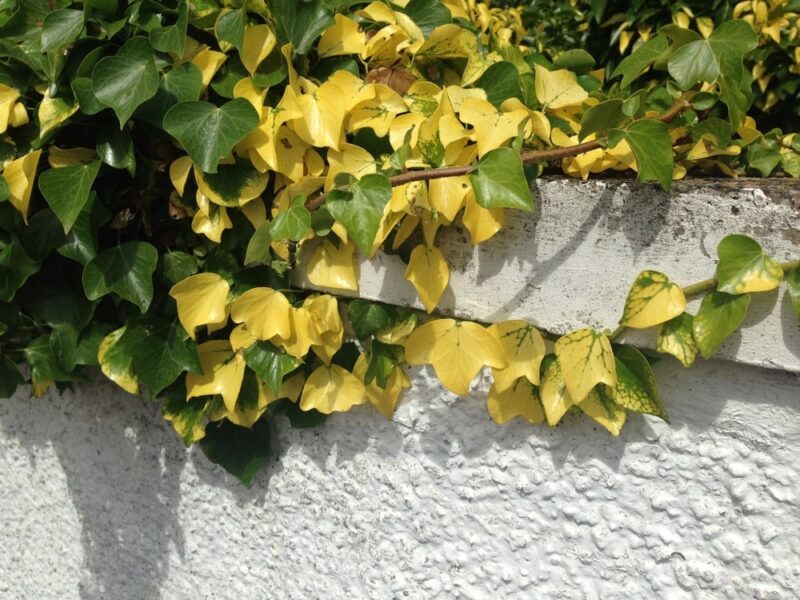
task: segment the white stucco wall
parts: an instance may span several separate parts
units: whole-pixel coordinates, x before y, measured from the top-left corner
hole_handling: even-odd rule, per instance
[[[30,400],[23,391],[0,407],[0,598],[274,598],[278,599],[437,598],[594,598],[793,599],[800,589],[800,382],[797,375],[712,361],[687,372],[666,359],[655,366],[672,425],[635,415],[617,440],[582,417],[569,416],[556,430],[514,422],[500,428],[491,423],[484,409],[485,379],[471,397],[456,399],[418,370],[415,385],[391,423],[366,406],[333,417],[321,429],[294,431],[281,421],[278,457],[247,490],[194,450],[187,452],[153,405],[102,383],[84,385],[78,392]]]

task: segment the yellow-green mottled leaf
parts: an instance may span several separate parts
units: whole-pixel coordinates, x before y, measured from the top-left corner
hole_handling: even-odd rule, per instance
[[[133,356],[116,346],[126,330],[126,326],[112,332],[102,339],[98,349],[98,361],[103,374],[130,394],[138,395],[139,391],[139,385],[132,368]]]
[[[764,252],[758,243],[747,236],[739,234],[731,234],[722,239],[717,248],[719,259],[716,272],[717,290],[730,294],[740,294],[770,290],[778,287],[783,277],[783,272],[781,266]]]
[[[715,291],[704,297],[699,312],[694,316],[693,329],[694,338],[699,349],[704,358],[709,359],[726,338],[739,328],[747,313],[751,297],[747,294],[734,296],[723,292]]]
[[[493,369],[494,387],[498,392],[506,391],[519,377],[525,377],[530,383],[538,385],[540,381],[540,365],[545,353],[545,342],[538,330],[525,321],[519,320],[512,320],[492,325],[489,330],[498,340],[503,348],[509,366],[503,369]]]
[[[800,321],[800,267],[796,267],[786,275],[789,297],[798,321]]]
[[[686,304],[686,300],[680,286],[671,282],[664,274],[655,271],[647,270],[638,275],[629,292],[626,300],[623,314],[620,324],[633,328],[646,328],[663,323],[678,316],[684,312]]]
[[[574,331],[560,338],[555,345],[555,353],[561,364],[562,373],[569,393],[575,403],[582,401],[598,383],[604,383],[613,387],[617,382],[615,363],[610,343],[606,335],[593,329],[586,328]]]
[[[606,388],[602,386],[597,386],[583,401],[577,405],[579,409],[589,416],[609,431],[613,436],[618,436],[626,420],[626,411],[612,400]]]
[[[170,422],[173,428],[182,439],[187,447],[200,440],[205,436],[205,429],[206,411],[210,401],[208,397],[188,400],[181,394],[172,394],[167,396],[162,406],[162,415],[166,421]]]
[[[617,383],[611,390],[610,396],[616,404],[626,409],[641,413],[650,414],[669,422],[667,414],[660,402],[654,374],[646,357],[633,346],[625,345],[620,345],[613,348],[616,361]]]
[[[555,426],[574,403],[568,393],[563,377],[560,362],[553,354],[546,356],[542,363],[544,367],[541,379],[540,392],[540,397],[549,426]]]
[[[694,317],[688,313],[683,313],[660,326],[656,347],[657,351],[673,355],[687,368],[693,364],[698,353],[698,348],[694,339],[693,328]]]

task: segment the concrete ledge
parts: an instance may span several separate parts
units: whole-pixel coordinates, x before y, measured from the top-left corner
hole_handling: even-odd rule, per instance
[[[677,183],[670,194],[653,185],[638,185],[627,180],[595,180],[587,182],[556,178],[540,180],[536,186],[537,211],[532,215],[508,210],[506,228],[486,243],[475,248],[468,244],[468,233],[457,226],[440,232],[438,243],[451,267],[451,281],[439,308],[443,313],[489,322],[522,317],[558,335],[583,326],[614,329],[618,321],[630,285],[640,271],[648,267],[665,273],[683,286],[714,275],[717,243],[729,233],[744,233],[756,238],[773,257],[781,261],[800,259],[800,183],[789,180],[737,179],[697,179]],[[758,366],[800,372],[800,330],[784,288],[779,292],[755,294],[743,330],[733,335],[718,351],[718,357]],[[360,297],[423,308],[413,288],[403,277],[405,266],[398,257],[381,254],[360,266]],[[653,348],[655,331],[627,334],[626,341]],[[699,301],[689,306],[694,312]]]

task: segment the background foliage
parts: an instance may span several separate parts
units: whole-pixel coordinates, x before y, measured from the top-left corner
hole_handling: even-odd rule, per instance
[[[515,417],[555,425],[568,412],[585,413],[617,435],[631,410],[665,418],[647,356],[618,340],[625,328],[658,328],[658,349],[690,366],[698,354],[708,358],[745,317],[751,294],[776,288],[785,278],[800,314],[798,263],[776,264],[753,239],[732,235],[722,241],[716,278],[682,289],[661,273],[646,270],[634,281],[616,332],[580,329],[558,338],[522,320],[485,325],[425,315],[416,310],[338,297],[358,291],[357,262],[379,250],[399,254],[427,313],[433,313],[449,281],[449,264],[436,243],[438,229],[461,223],[477,245],[501,231],[507,210],[534,210],[529,184],[545,168],[584,178],[603,171],[627,171],[665,188],[689,172],[797,176],[800,166],[794,133],[760,129],[751,115],[753,68],[765,63],[764,40],[795,36],[789,16],[767,31],[759,2],[710,24],[682,7],[672,25],[659,26],[663,9],[621,27],[613,5],[553,5],[537,22],[533,10],[504,9],[472,0],[373,2],[338,0],[214,2],[4,0],[0,10],[0,397],[28,382],[35,396],[88,379],[95,367],[125,390],[159,399],[164,413],[186,444],[198,443],[209,457],[248,483],[270,454],[270,428],[282,414],[296,427],[318,426],[328,414],[368,402],[390,419],[402,391],[410,385],[405,366],[430,363],[446,388],[463,395],[480,368],[491,367],[495,378],[486,407],[498,424]],[[775,110],[793,91],[756,72],[760,106]],[[605,36],[622,41],[619,54],[564,48]],[[687,295],[707,294],[697,315],[685,313]],[[297,288],[299,274],[328,294]],[[555,41],[558,30],[579,36]]]

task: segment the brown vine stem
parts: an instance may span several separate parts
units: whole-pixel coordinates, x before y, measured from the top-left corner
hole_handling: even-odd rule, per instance
[[[691,297],[710,292],[714,290],[717,286],[717,279],[712,277],[690,285],[681,288],[685,297]],[[795,269],[800,268],[800,260],[779,263],[785,275]],[[613,342],[628,328],[624,325],[620,325],[608,336]]]
[[[474,165],[464,165],[412,171],[399,174],[390,178],[391,186],[395,187],[418,181],[427,181],[436,179],[466,175],[474,169]],[[602,147],[602,140],[596,140],[567,147],[528,151],[521,154],[522,161],[526,163],[570,157],[585,153]],[[687,100],[681,97],[672,107],[654,119],[665,123],[669,122],[692,104]],[[306,201],[305,206],[309,211],[316,210],[324,204],[327,194],[324,192]]]

